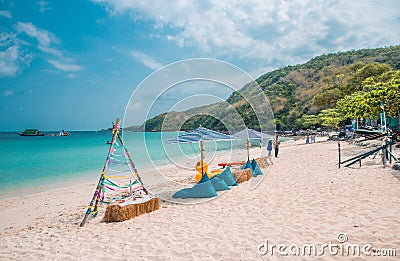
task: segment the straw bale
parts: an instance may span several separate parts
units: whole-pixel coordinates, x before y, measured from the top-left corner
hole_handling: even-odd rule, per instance
[[[257,158],[256,161],[260,168],[265,168],[269,166],[268,162],[267,161],[267,157],[260,157],[262,158]]]
[[[109,205],[107,206],[105,214],[103,220],[108,223],[109,222],[119,222],[131,219],[140,215],[154,211],[159,209],[159,198],[153,198],[143,203],[135,204],[130,204],[125,206],[121,206],[117,204]]]
[[[251,170],[247,168],[248,169],[245,169],[238,173],[235,173],[234,177],[237,183],[240,183],[250,180],[252,176],[252,174]]]

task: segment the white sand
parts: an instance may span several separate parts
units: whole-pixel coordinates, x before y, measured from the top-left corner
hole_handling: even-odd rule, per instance
[[[388,168],[383,169],[381,165],[370,164],[337,170],[337,144],[332,142],[304,145],[288,144],[281,147],[279,156],[259,186],[252,190],[248,189],[250,182],[243,183],[215,199],[199,204],[185,205],[162,202],[160,210],[120,223],[108,223],[101,222],[104,209],[82,228],[77,227],[83,217],[98,180],[89,183],[65,187],[34,194],[0,200],[0,260],[85,260],[89,259],[112,260],[253,260],[282,259],[275,248],[272,257],[270,252],[263,256],[257,253],[258,246],[266,240],[271,244],[297,245],[338,243],[336,238],[339,233],[346,233],[349,244],[371,245],[373,249],[385,248],[396,249],[400,257],[400,175]],[[170,165],[169,170],[173,169],[173,178],[189,181],[196,172],[188,173]],[[324,254],[314,260],[343,259],[342,256],[332,256],[327,248]],[[231,160],[246,159],[245,150],[234,153]],[[229,158],[229,154],[215,158],[215,163]],[[369,259],[364,253],[358,259]],[[257,154],[257,148],[253,148],[252,155]],[[391,258],[385,257],[379,260],[387,260]],[[310,258],[302,255],[303,260]]]

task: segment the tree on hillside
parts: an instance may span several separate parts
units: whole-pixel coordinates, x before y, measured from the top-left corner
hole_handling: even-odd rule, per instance
[[[387,116],[394,117],[398,117],[400,120],[400,78],[396,78],[386,83],[378,83],[372,92],[372,96],[376,101],[381,101],[384,105],[384,109]]]
[[[330,68],[327,75],[320,80],[327,83],[313,98],[313,104],[323,108],[335,108],[336,102],[345,96],[357,91],[363,91],[365,85],[364,81],[369,78],[375,79],[392,71],[392,67],[387,64],[381,64],[376,62],[367,64],[359,62],[348,66],[334,69]]]
[[[337,102],[337,106],[338,110],[344,118],[352,119],[361,118],[378,118],[382,110],[381,105],[383,102],[386,115],[392,117],[400,117],[400,78],[394,78],[387,82],[379,82],[372,86],[368,86],[367,91],[359,91],[345,97]]]
[[[321,125],[325,127],[329,127],[338,128],[341,120],[340,114],[337,109],[324,109],[326,110],[322,110],[318,115],[319,120],[321,121]]]
[[[391,82],[391,81],[396,79],[400,79],[400,70],[395,70],[397,71],[389,71],[382,74],[378,76],[373,77],[369,77],[364,80],[363,85],[363,91],[370,91],[375,86],[380,84],[381,83],[386,83]]]
[[[360,91],[363,89],[364,85],[364,81],[368,78],[372,77],[372,78],[381,76],[383,74],[393,70],[391,66],[387,64],[374,62],[375,63],[370,63],[357,70],[355,74],[353,76],[349,81],[347,85],[347,92],[350,93],[356,91]]]
[[[303,127],[308,128],[312,127],[313,128],[317,127],[320,124],[319,119],[317,115],[303,115],[302,120],[303,118]]]
[[[337,101],[343,97],[344,96],[343,92],[340,88],[334,87],[332,88],[328,88],[316,94],[311,102],[316,106],[328,108],[331,108],[335,106]]]

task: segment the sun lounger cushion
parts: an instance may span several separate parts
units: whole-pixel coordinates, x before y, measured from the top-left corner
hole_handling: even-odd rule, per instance
[[[217,191],[230,190],[229,186],[227,184],[223,179],[218,176],[220,175],[215,175],[214,177],[210,179],[211,183],[214,187],[215,190]]]
[[[223,172],[217,175],[218,176],[223,179],[228,186],[236,186],[238,185],[232,174],[230,167],[226,167]]]
[[[254,171],[252,166],[249,160],[240,168],[243,170],[247,168],[249,168],[251,171],[254,177]]]
[[[216,191],[210,180],[195,185],[191,188],[185,188],[176,192],[172,197],[175,198],[210,198],[218,195],[217,194]]]
[[[198,183],[199,184],[210,180],[207,174],[204,174]]]
[[[253,159],[251,163],[253,170],[253,175],[254,177],[258,175],[262,175],[263,174],[255,159]]]

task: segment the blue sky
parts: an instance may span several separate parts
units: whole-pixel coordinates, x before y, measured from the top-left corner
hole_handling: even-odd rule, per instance
[[[320,54],[347,50],[395,45],[400,44],[400,2],[396,0],[390,1],[304,1],[257,1],[162,1],[120,0],[88,1],[80,0],[62,1],[0,0],[0,112],[1,118],[0,131],[22,130],[26,128],[38,128],[44,130],[90,130],[108,127],[116,116],[123,117],[125,107],[134,89],[150,74],[165,65],[184,59],[201,57],[220,59],[239,67],[254,77],[285,65],[302,63]],[[178,101],[182,98],[178,90],[175,97]],[[169,94],[168,99],[174,99],[174,95]]]

